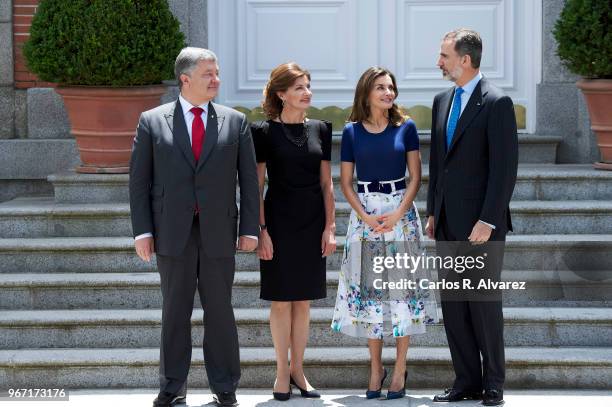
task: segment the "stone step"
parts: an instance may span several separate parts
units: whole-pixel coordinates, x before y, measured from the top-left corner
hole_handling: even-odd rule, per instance
[[[515,201],[510,203],[514,233],[526,235],[537,234],[561,234],[570,233],[601,234],[612,233],[612,201]],[[351,207],[347,202],[337,202],[336,207],[336,217],[337,235],[346,235]],[[421,217],[423,228],[426,222],[425,216],[426,212],[426,202],[418,201],[416,205]]]
[[[69,349],[44,349],[0,350],[0,382],[5,383],[7,388],[30,388],[34,382],[38,388],[131,388],[158,387],[159,348]],[[612,350],[608,347],[564,347],[552,348],[530,347],[507,347],[506,352],[506,389],[526,389],[563,388],[612,390]],[[320,388],[365,388],[369,375],[369,359],[367,347],[344,347],[306,348],[305,369],[307,376],[312,378],[314,385]],[[407,361],[408,387],[429,388],[446,388],[454,378],[448,349],[444,347],[410,347]],[[274,349],[270,347],[241,348],[241,367],[242,373],[240,384],[243,388],[271,388],[275,375]],[[203,357],[199,349],[194,349],[188,384],[190,388],[208,386],[203,366]],[[395,358],[395,347],[384,347],[383,352],[383,363],[391,369]]]
[[[0,237],[45,237],[100,236],[132,236],[129,203],[108,203],[68,204],[56,203],[53,197],[22,197],[0,204]]]
[[[88,309],[148,309],[161,308],[162,301],[159,283],[159,274],[155,272],[143,273],[62,273],[0,274],[0,310]],[[506,306],[533,307],[599,307],[612,305],[612,271],[592,271],[579,274],[569,271],[503,270],[502,280],[512,282],[525,282],[525,290],[509,290],[504,292],[503,301]],[[238,308],[268,308],[271,303],[260,299],[260,273],[256,271],[240,271],[235,274],[233,289],[233,305]],[[327,271],[327,298],[313,301],[314,307],[333,307],[335,303],[339,271]],[[438,281],[437,273],[433,272],[432,281]],[[200,307],[197,293],[194,307]]]
[[[512,201],[564,201],[587,200],[612,200],[612,171],[601,171],[593,169],[592,165],[576,164],[522,164],[518,167],[516,183],[513,194]],[[340,186],[340,165],[333,165],[332,172],[336,201],[346,201]],[[429,178],[429,169],[427,165],[422,166],[422,184],[417,196],[417,200],[426,201]]]
[[[0,341],[5,349],[50,348],[128,348],[159,347],[161,334],[161,310],[116,310],[108,309],[86,310],[48,310],[0,311]],[[595,347],[612,347],[612,308],[590,308],[586,309],[533,307],[529,308],[504,308],[505,326],[505,346],[526,346],[547,347],[570,346]],[[234,312],[238,329],[239,340],[241,347],[261,347],[272,346],[269,324],[269,309],[236,308]],[[334,308],[312,308],[309,344],[314,347],[341,346],[360,346],[364,341],[360,338],[353,338],[331,331],[330,326]],[[441,322],[428,327],[426,334],[413,336],[410,343],[414,346],[447,346],[444,328]],[[203,314],[202,310],[194,310],[192,317],[192,342],[194,347],[201,346],[203,329],[202,322]],[[387,342],[392,346],[394,339],[388,338]]]
[[[138,272],[154,270],[154,261],[150,263],[143,262],[135,255],[132,237],[55,237],[53,238],[0,238],[0,273],[100,272]],[[551,234],[549,235],[510,235],[507,239],[504,260],[504,268],[511,270],[572,270],[578,272],[582,270],[612,270],[612,234]],[[259,261],[255,253],[238,252],[236,256],[236,270],[258,270]],[[345,238],[337,235],[337,252],[328,258],[327,265],[330,270],[339,269]],[[423,243],[429,254],[433,252],[434,241],[427,240]]]
[[[69,170],[52,174],[47,177],[47,181],[53,185],[55,201],[59,203],[100,203],[129,202],[128,186],[129,174],[78,174],[73,170]]]
[[[47,176],[62,171],[71,170],[79,164],[79,158],[75,140],[69,136],[65,139],[10,139],[0,140],[0,202],[25,194],[45,194],[53,191],[50,182],[55,185],[55,193],[59,201],[110,202],[120,199],[127,202],[127,188],[122,180],[126,177],[96,175],[92,177],[85,175],[78,179],[85,181],[90,185],[73,185],[74,180],[61,176],[51,176],[47,182]],[[551,164],[555,162],[557,147],[562,138],[553,136],[519,134],[519,162],[524,163],[547,163]],[[423,132],[420,136],[422,159],[427,162],[429,155],[430,134]],[[332,159],[334,163],[339,162],[340,152],[341,133],[337,132],[332,140]],[[44,161],[39,159],[45,157]]]
[[[558,144],[562,141],[562,137],[524,134],[518,134],[519,144],[519,163],[555,163]],[[428,163],[430,152],[431,134],[422,132],[419,136],[420,149],[423,163]],[[335,132],[332,141],[332,162],[340,162],[341,132]]]
[[[382,399],[366,400],[364,392],[366,383],[362,383],[362,388],[346,389],[317,389],[321,394],[321,399],[313,400],[302,398],[294,387],[290,405],[294,407],[319,406],[381,407],[400,406],[421,407],[434,405],[431,401],[435,394],[439,394],[442,389],[407,388],[406,398],[393,401]],[[609,407],[612,402],[612,394],[604,390],[574,389],[569,388],[561,390],[504,389],[505,406],[536,407],[570,407],[586,405],[590,407]],[[86,389],[70,390],[70,406],[148,406],[158,393],[158,388],[143,388],[141,389]],[[258,407],[277,406],[281,404],[273,400],[271,392],[272,384],[265,388],[253,389],[238,387],[237,399],[240,407]],[[187,406],[212,406],[213,396],[209,388],[188,388]],[[449,406],[460,406],[479,407],[481,402],[463,402]],[[319,385],[318,379],[310,379],[315,385]],[[14,403],[18,407],[26,403]]]
[[[31,237],[128,236],[132,234],[128,203],[74,204],[56,204],[51,197],[20,198],[0,204],[0,237],[9,238]],[[515,233],[523,234],[566,233],[612,233],[612,201],[513,201],[511,205]],[[347,202],[336,202],[336,223],[338,235],[345,235],[351,208]],[[417,201],[417,207],[423,219],[427,205],[424,201]]]
[[[0,138],[0,202],[5,201],[24,194],[42,194],[53,193],[53,188],[46,178],[50,174],[71,169],[77,166],[80,162],[77,146],[74,139],[35,139],[31,138],[21,139],[3,139],[4,133]],[[9,2],[1,2],[5,5]]]
[[[590,164],[531,164],[527,163],[519,165],[516,185],[513,196],[513,200],[612,200],[612,172],[595,170]],[[54,186],[56,203],[101,203],[128,202],[128,175],[78,174],[74,172],[63,172],[49,176],[48,180]],[[332,173],[337,201],[346,201],[340,189],[340,166],[337,162],[332,167]],[[426,200],[427,186],[429,177],[428,166],[423,164],[422,173],[422,185],[417,196],[417,200]]]

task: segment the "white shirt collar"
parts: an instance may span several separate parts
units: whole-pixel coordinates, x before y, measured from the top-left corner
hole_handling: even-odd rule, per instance
[[[186,114],[194,107],[196,107],[189,102],[179,94],[179,101],[181,105],[183,112],[184,115],[188,115]],[[203,112],[202,116],[205,117],[207,116],[208,106],[209,102],[205,102],[205,103],[198,106],[197,107],[203,108]]]
[[[483,76],[481,72],[479,70],[478,73],[467,83],[463,86],[461,87],[464,91],[465,94],[470,95],[472,94],[479,81],[481,80]],[[457,85],[456,88],[460,88]]]

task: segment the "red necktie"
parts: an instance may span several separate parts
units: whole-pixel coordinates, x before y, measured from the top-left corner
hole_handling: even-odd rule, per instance
[[[197,164],[200,157],[201,152],[205,136],[205,130],[203,121],[202,117],[203,109],[199,107],[194,107],[189,110],[194,114],[194,119],[192,125],[192,150]],[[199,212],[199,207],[196,202],[195,211],[196,216]]]
[[[202,117],[203,109],[199,107],[194,107],[189,110],[194,114],[194,119],[192,125],[192,149],[196,162],[199,160],[205,136],[205,130],[203,121]]]

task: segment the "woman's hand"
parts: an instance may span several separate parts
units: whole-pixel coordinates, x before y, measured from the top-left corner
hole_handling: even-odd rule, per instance
[[[394,228],[396,224],[401,218],[405,214],[399,208],[395,210],[387,213],[378,217],[377,220],[380,224],[374,231],[377,233],[384,233],[391,232]]]
[[[272,260],[273,256],[273,245],[270,237],[267,231],[265,229],[260,232],[258,243],[257,252],[258,257],[262,260]]]
[[[326,257],[329,256],[335,252],[336,248],[335,230],[330,228],[326,228],[322,235],[321,247],[322,251],[322,257]]]
[[[375,231],[379,228],[381,224],[377,219],[381,218],[373,215],[365,215],[361,217],[362,219],[369,227]]]

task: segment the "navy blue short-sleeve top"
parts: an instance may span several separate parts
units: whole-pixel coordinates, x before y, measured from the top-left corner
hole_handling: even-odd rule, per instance
[[[358,180],[367,182],[396,180],[404,177],[406,173],[406,152],[419,149],[419,141],[416,126],[413,120],[409,119],[398,127],[389,124],[382,133],[371,133],[366,130],[362,123],[358,122],[348,123],[343,130],[341,148],[341,161],[355,163]]]

